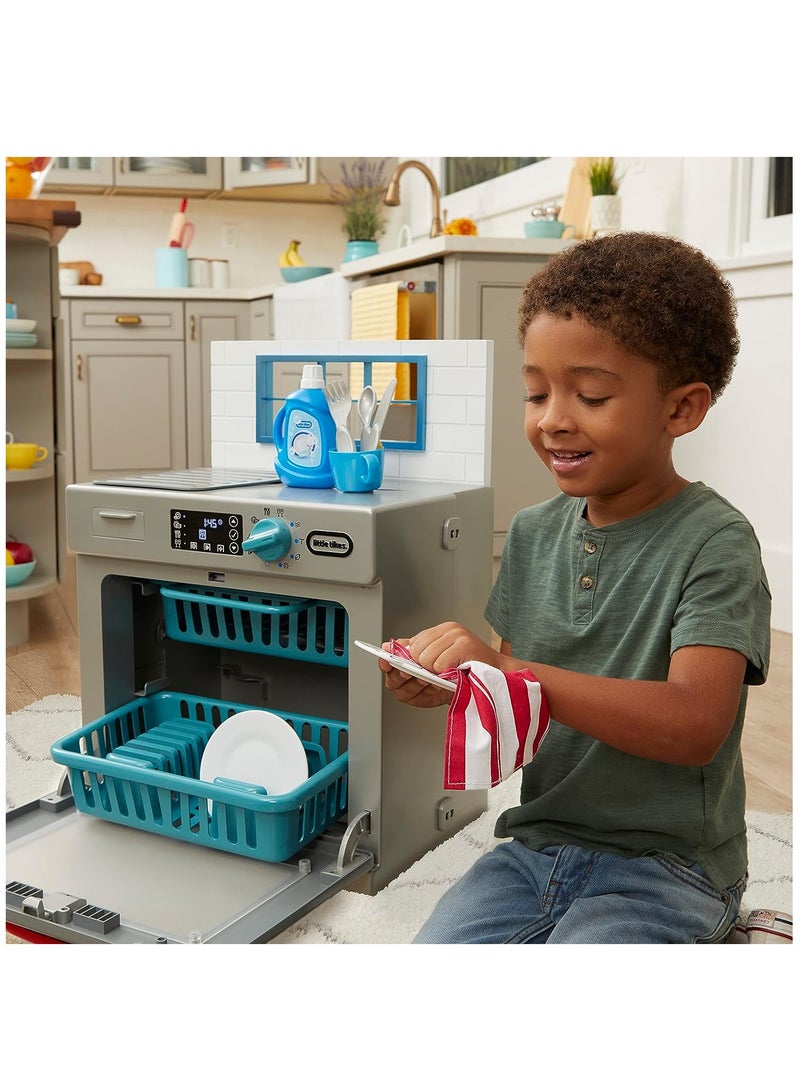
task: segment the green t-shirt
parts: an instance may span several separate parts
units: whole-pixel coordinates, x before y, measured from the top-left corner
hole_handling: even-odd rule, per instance
[[[725,743],[709,763],[701,767],[670,764],[634,757],[554,720],[535,758],[523,771],[520,804],[498,818],[496,836],[512,836],[534,849],[567,843],[628,856],[668,853],[688,864],[699,863],[719,890],[731,886],[746,873],[745,788],[740,747],[748,685],[764,683],[768,668],[770,636],[770,595],[755,533],[746,518],[713,490],[696,481],[656,509],[612,525],[596,529],[583,516],[586,501],[563,495],[517,513],[509,529],[499,571],[485,614],[498,636],[510,642],[513,657],[590,674],[631,679],[666,680],[671,654],[684,645],[708,645],[735,649],[748,660],[737,716]]]

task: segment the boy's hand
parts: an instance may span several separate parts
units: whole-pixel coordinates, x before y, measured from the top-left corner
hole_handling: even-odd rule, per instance
[[[445,622],[419,633],[411,638],[395,638],[408,648],[413,658],[424,667],[438,674],[472,660],[484,662],[500,667],[501,655],[473,633],[454,622]],[[451,698],[448,692],[406,674],[379,659],[380,668],[384,673],[386,686],[399,700],[417,707],[434,707],[449,703]],[[390,646],[387,642],[384,646],[388,651]]]

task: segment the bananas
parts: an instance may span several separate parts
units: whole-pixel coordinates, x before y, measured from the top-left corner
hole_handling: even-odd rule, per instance
[[[305,262],[298,252],[298,248],[300,244],[300,240],[292,240],[285,251],[280,254],[279,261],[279,265],[283,267],[292,266],[305,266]]]

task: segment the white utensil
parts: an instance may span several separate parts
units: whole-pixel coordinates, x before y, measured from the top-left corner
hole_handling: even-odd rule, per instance
[[[358,411],[362,424],[362,428],[360,437],[362,450],[364,448],[365,436],[367,436],[375,413],[377,401],[376,393],[372,385],[364,387],[358,401]]]
[[[352,402],[349,389],[343,380],[329,380],[324,387],[325,397],[336,426],[336,442],[338,451],[347,452],[355,452],[355,443],[347,427],[347,422],[352,406]]]
[[[362,430],[361,445],[362,450],[375,450],[379,444],[381,431],[392,402],[393,395],[397,385],[397,380],[393,378],[387,385],[371,425],[365,435]]]

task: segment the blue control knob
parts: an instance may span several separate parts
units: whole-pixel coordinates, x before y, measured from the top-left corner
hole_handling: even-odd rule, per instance
[[[291,547],[292,539],[291,531],[286,523],[279,519],[265,518],[254,524],[248,537],[242,544],[242,549],[255,554],[264,561],[272,561],[277,560],[286,555]]]

